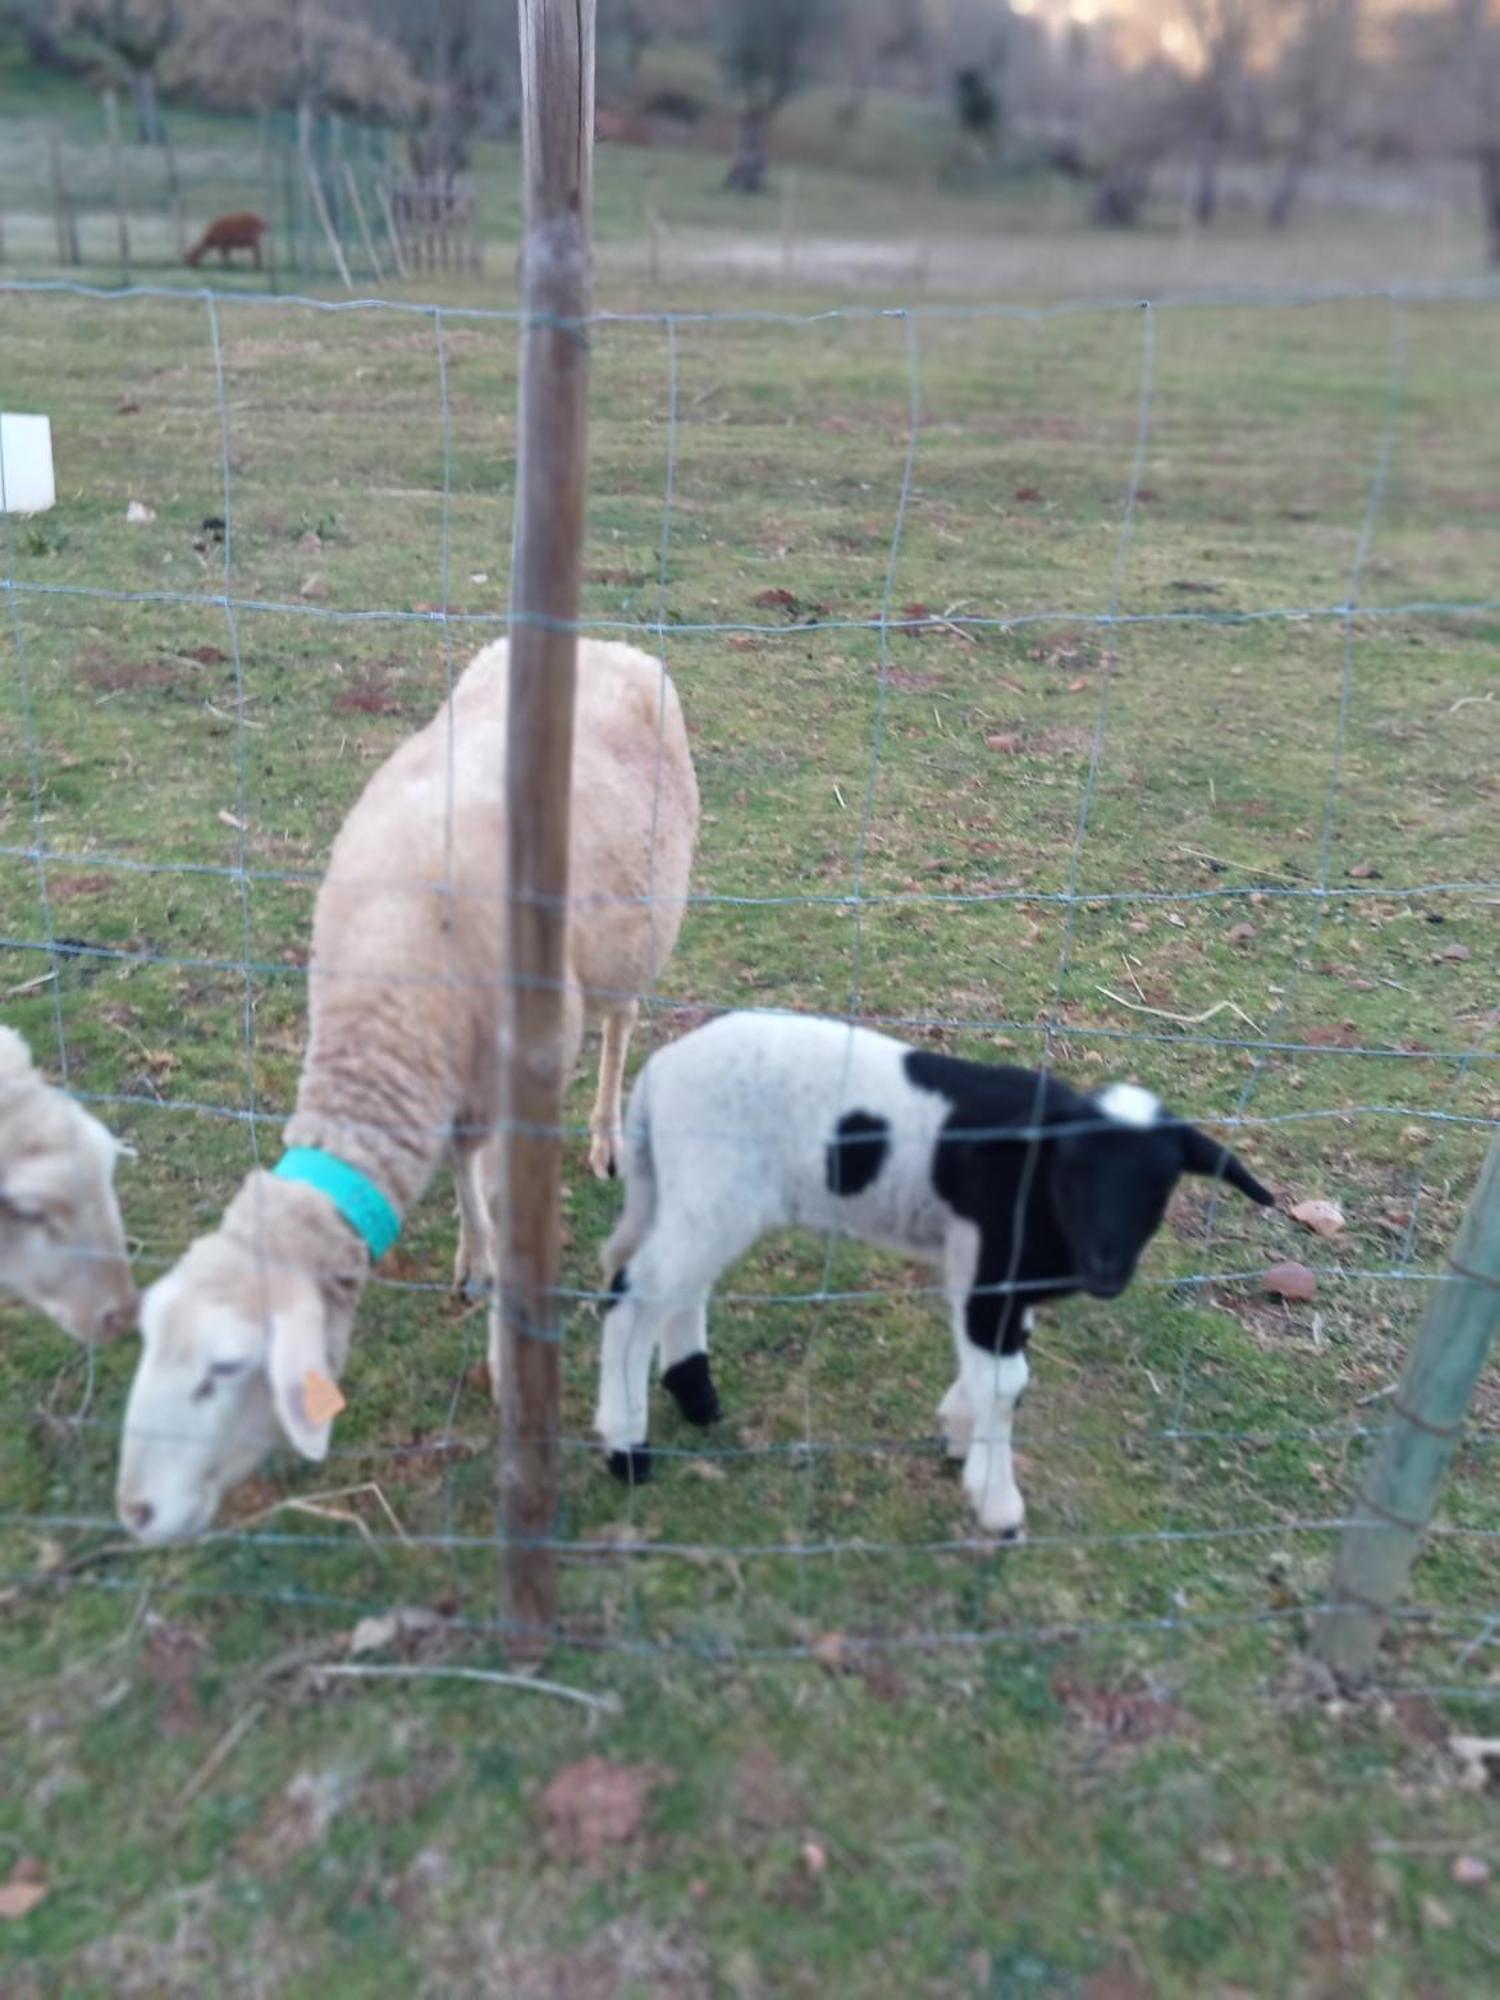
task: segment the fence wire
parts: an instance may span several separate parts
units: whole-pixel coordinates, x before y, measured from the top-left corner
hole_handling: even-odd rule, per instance
[[[613,1196],[583,1184],[571,1113],[563,1123],[573,1184],[562,1559],[566,1640],[588,1649],[768,1661],[850,1650],[1043,1648],[1086,1641],[1149,1648],[1259,1633],[1273,1649],[1322,1609],[1332,1548],[1346,1524],[1357,1456],[1380,1427],[1479,1148],[1499,1121],[1494,969],[1481,932],[1435,1008],[1366,958],[1398,1032],[1384,1041],[1357,1022],[1299,1027],[1329,925],[1396,927],[1470,913],[1494,928],[1500,875],[1441,815],[1407,850],[1434,865],[1354,879],[1341,813],[1352,766],[1368,789],[1369,747],[1351,748],[1363,705],[1395,748],[1384,783],[1432,781],[1403,758],[1402,667],[1385,653],[1364,668],[1366,648],[1490,649],[1448,712],[1489,709],[1500,603],[1478,580],[1495,572],[1434,557],[1451,590],[1369,590],[1394,494],[1402,496],[1403,426],[1432,392],[1412,387],[1438,315],[1479,311],[1490,336],[1500,290],[1491,284],[1069,302],[1056,306],[597,314],[586,325],[598,355],[610,342],[660,338],[653,368],[624,387],[656,417],[661,489],[644,510],[595,483],[612,537],[650,547],[639,614],[590,608],[578,629],[639,642],[672,673],[709,807],[677,957],[644,1008],[639,1054],[717,1011],[790,1006],[1091,1081],[1091,1060],[1139,1052],[1135,1067],[1225,1144],[1264,1146],[1269,1173],[1297,1193],[1345,1192],[1356,1228],[1322,1244],[1222,1207],[1219,1185],[1185,1209],[1110,1320],[1076,1305],[1048,1318],[1031,1343],[1035,1385],[1019,1423],[1029,1539],[1002,1552],[977,1532],[926,1417],[941,1390],[945,1286],[859,1263],[845,1239],[767,1248],[714,1297],[715,1362],[730,1388],[730,1421],[699,1438],[654,1415],[657,1486],[607,1484],[583,1413],[592,1399],[594,1316],[609,1296],[592,1279]],[[505,604],[477,611],[456,604],[462,466],[474,495],[478,426],[505,420],[512,379],[465,387],[480,341],[504,354],[518,315],[508,311],[50,282],[0,283],[0,314],[70,358],[69,343],[107,342],[121,316],[203,314],[219,514],[199,584],[118,582],[36,531],[68,573],[37,575],[18,526],[5,518],[11,700],[1,714],[23,779],[0,822],[0,944],[21,975],[7,988],[6,1013],[80,1100],[124,1121],[139,1140],[144,1280],[214,1224],[239,1169],[272,1158],[300,1048],[308,895],[325,878],[318,863],[269,865],[264,793],[283,759],[329,796],[276,798],[316,855],[358,795],[374,759],[447,702],[444,878],[360,885],[442,895],[450,924],[500,922],[495,898],[456,881],[454,691],[466,651],[509,627]],[[0,1356],[0,1591],[135,1589],[141,1567],[183,1595],[347,1618],[417,1597],[440,1603],[453,1630],[504,1636],[488,1611],[494,1431],[475,1379],[484,1302],[447,1302],[437,1201],[408,1219],[408,1241],[372,1277],[329,1469],[291,1475],[228,1508],[227,1522],[190,1550],[146,1555],[119,1541],[109,1497],[130,1355],[72,1363],[38,1321],[8,1311]],[[1159,594],[1152,465],[1183,451],[1169,333],[1206,315],[1323,317],[1377,305],[1388,316],[1373,434],[1343,589],[1300,604],[1132,604],[1143,563]],[[1113,538],[1101,602],[1007,605],[1004,550],[995,602],[940,608],[939,554],[915,520],[935,500],[970,536],[993,529],[1006,437],[966,510],[943,492],[955,477],[934,407],[932,342],[943,349],[944,387],[993,363],[992,342],[1098,321],[1132,346],[1125,458],[1102,510]],[[787,504],[763,458],[727,443],[695,483],[684,440],[725,388],[695,393],[687,345],[725,333],[811,344],[890,336],[900,350],[845,348],[850,414],[823,413],[856,440],[861,429],[895,442],[876,603],[846,616],[820,604],[839,559],[823,549],[785,570],[799,583],[761,594],[776,616],[700,615],[725,609],[702,568],[710,500],[731,507],[742,533]],[[1192,872],[1215,879],[1145,880],[1102,774],[1122,732],[1145,758],[1180,755],[1173,709],[1222,684],[1257,635],[1339,648],[1335,704],[1308,862],[1254,863],[1178,849]],[[430,360],[435,483],[379,497],[381,546],[357,549],[356,604],[252,587],[242,581],[247,466],[274,487],[309,469],[299,450],[268,465],[235,372],[284,344],[292,370],[276,380],[286,422],[318,432],[317,386],[298,371],[349,365],[377,379],[415,323]],[[1014,678],[1029,640],[1096,647],[1077,690],[1093,703],[1072,738],[1077,798],[1046,820],[1061,877],[910,884],[926,821],[965,778],[1019,824],[1029,804],[1004,731],[990,760],[964,768],[936,699],[934,735],[913,752],[909,719],[943,675],[911,670],[901,648],[950,649],[952,724],[1035,706]],[[228,863],[183,852],[192,827],[170,798],[206,778],[189,740],[129,800],[139,816],[129,839],[90,818],[110,657],[139,647],[136,620],[180,656],[212,617],[229,667]],[[1477,1408],[1418,1601],[1401,1612],[1388,1694],[1485,1696],[1500,1628],[1500,1411]],[[1266,961],[1214,961],[1228,999],[1202,1008],[1155,992],[1125,936],[1137,924],[1253,914],[1286,920],[1271,978]],[[348,679],[325,648],[437,642],[436,672],[407,707],[375,692],[341,711],[373,739],[310,759],[338,725],[319,680]],[[53,418],[98,564],[132,568],[111,541],[100,489],[118,498],[110,447],[82,431],[91,404],[75,368],[62,368]],[[827,784],[853,837],[845,839],[840,887],[829,835],[777,770],[827,732]],[[404,509],[437,500],[436,603],[402,601]],[[1260,1289],[1266,1266],[1296,1255],[1313,1270],[1317,1309],[1295,1316]],[[465,985],[450,956],[373,982],[413,1004],[434,986],[455,1001]],[[869,689],[840,654],[828,697],[796,667],[795,649],[868,646]],[[213,1023],[200,1059],[195,1010],[214,1011],[233,980],[239,1083],[209,1086],[231,1046]],[[229,949],[206,902],[187,909],[192,948],[162,943],[174,896],[231,898],[237,922]],[[106,937],[72,937],[60,915],[82,878],[108,893]],[[1135,678],[1160,668],[1162,650],[1217,640],[1208,662],[1177,656],[1161,709],[1139,714]],[[750,382],[737,422],[784,389],[794,434],[807,415],[791,378]],[[166,421],[157,472],[201,478],[190,444]],[[831,519],[871,513],[857,450]],[[962,920],[995,930],[985,1004]],[[145,1050],[144,1085],[102,1053],[113,1031]],[[1091,924],[1125,924],[1106,985]],[[995,1135],[1027,1140],[1036,1170],[1040,1096],[1030,1120]],[[164,735],[177,721],[167,689],[144,713]],[[1483,524],[1482,505],[1442,495],[1438,510]],[[262,661],[262,629],[287,634],[285,661]],[[376,326],[400,337],[374,359],[359,343]],[[927,925],[899,949],[873,927]],[[104,689],[89,716],[85,687],[104,654]],[[1280,656],[1249,654],[1245,672],[1283,672]],[[780,688],[784,740],[762,740]],[[339,420],[371,425],[381,415],[336,404]],[[1117,880],[1084,869],[1102,846]],[[175,396],[191,369],[165,355]]]

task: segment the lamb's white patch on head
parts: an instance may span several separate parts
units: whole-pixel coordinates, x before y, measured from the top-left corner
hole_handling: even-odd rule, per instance
[[[1146,1129],[1157,1123],[1162,1109],[1159,1099],[1150,1091],[1132,1083],[1118,1083],[1108,1087],[1098,1097],[1099,1106],[1106,1116],[1114,1122],[1139,1129]]]

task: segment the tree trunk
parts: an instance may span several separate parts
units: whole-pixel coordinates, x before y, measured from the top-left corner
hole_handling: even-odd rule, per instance
[[[1138,223],[1149,196],[1150,184],[1150,169],[1129,161],[1118,161],[1105,168],[1098,181],[1092,208],[1093,221],[1103,226],[1118,228],[1133,227]]]
[[[149,68],[132,71],[131,86],[137,121],[137,143],[143,145],[159,144],[161,140],[161,127],[154,73]]]
[[[1267,209],[1267,222],[1270,227],[1281,229],[1288,223],[1299,194],[1302,180],[1308,161],[1301,151],[1294,150],[1287,156]]]
[[[1490,263],[1500,269],[1500,139],[1482,143],[1479,152],[1482,205],[1486,228]]]
[[[727,173],[724,184],[726,188],[748,194],[764,193],[767,172],[770,113],[764,107],[747,105],[742,112],[736,151]]]
[[[1218,177],[1219,157],[1217,147],[1208,147],[1200,157],[1197,185],[1193,204],[1195,220],[1201,227],[1211,223],[1217,211],[1218,199]]]

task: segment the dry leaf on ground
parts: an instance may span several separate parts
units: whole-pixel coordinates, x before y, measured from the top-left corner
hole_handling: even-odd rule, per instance
[[[1323,1199],[1309,1199],[1290,1207],[1288,1211],[1291,1217],[1312,1232],[1324,1237],[1333,1237],[1342,1232],[1346,1225],[1345,1215],[1337,1203]]]
[[[1265,1272],[1261,1281],[1263,1291],[1290,1301],[1308,1301],[1316,1297],[1317,1283],[1315,1274],[1304,1265],[1294,1262],[1285,1262],[1276,1265]]]

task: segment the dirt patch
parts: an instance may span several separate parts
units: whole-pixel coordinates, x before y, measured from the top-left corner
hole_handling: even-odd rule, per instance
[[[1148,1691],[1123,1691],[1090,1685],[1068,1674],[1058,1673],[1053,1680],[1053,1694],[1071,1713],[1095,1731],[1116,1742],[1137,1742],[1184,1732],[1186,1717],[1173,1700]]]
[[[50,900],[55,903],[87,898],[106,893],[114,886],[111,877],[106,874],[74,875],[61,875],[49,874],[47,886]]]
[[[163,691],[175,685],[176,676],[172,668],[160,661],[124,661],[96,657],[84,660],[80,669],[81,677],[88,686],[99,692],[112,694],[133,691]]]
[[[626,2000],[626,1996],[649,1993],[656,2000],[708,2000],[716,1992],[709,1954],[697,1938],[683,1928],[659,1929],[633,1914],[616,1920],[574,1952],[515,1943],[516,1923],[500,1919],[444,1936],[435,1956],[430,1946],[424,1953],[428,1972],[420,1993],[432,1999],[458,1991],[486,2000]]]
[[[404,712],[407,704],[391,687],[385,676],[377,671],[362,675],[334,695],[331,706],[335,713],[374,716],[398,715]]]
[[[194,1627],[153,1619],[149,1626],[142,1662],[147,1676],[162,1692],[158,1720],[162,1735],[177,1739],[194,1733],[204,1724],[204,1709],[196,1687],[196,1679],[206,1664],[209,1653],[207,1641]]]
[[[541,1806],[549,1848],[556,1859],[598,1866],[609,1848],[629,1844],[642,1829],[651,1792],[668,1774],[659,1766],[616,1763],[602,1757],[591,1757],[559,1769],[542,1795]]]

